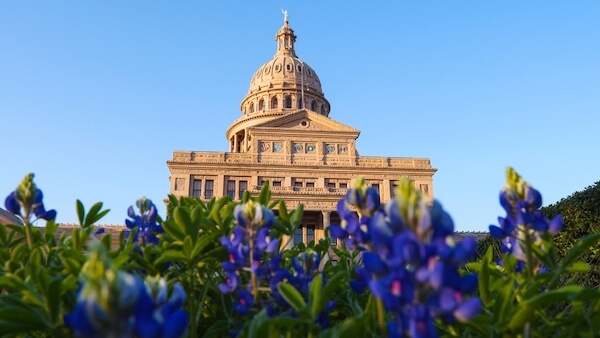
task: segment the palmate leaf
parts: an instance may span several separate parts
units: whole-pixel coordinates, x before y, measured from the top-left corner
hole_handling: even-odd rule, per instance
[[[84,228],[86,228],[94,224],[107,214],[111,210],[109,209],[103,210],[101,211],[103,204],[102,202],[98,202],[92,205],[86,216],[85,209],[83,204],[80,200],[76,200],[76,208],[80,225]]]

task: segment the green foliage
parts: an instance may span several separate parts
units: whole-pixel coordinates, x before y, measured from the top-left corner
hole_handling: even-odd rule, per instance
[[[600,331],[598,304],[600,294],[599,289],[570,284],[560,286],[558,282],[568,276],[589,272],[589,264],[579,260],[586,250],[600,238],[600,234],[594,234],[579,241],[572,250],[566,253],[567,258],[561,262],[548,260],[549,255],[534,248],[524,248],[525,250],[532,249],[534,258],[541,261],[549,268],[546,272],[539,271],[531,275],[527,270],[534,264],[522,266],[512,255],[506,254],[502,256],[503,266],[498,265],[494,258],[493,247],[489,246],[485,255],[480,261],[467,264],[467,268],[477,271],[479,275],[479,295],[486,310],[473,321],[466,324],[472,330],[463,332],[462,336],[487,336],[560,337],[585,336],[596,336]],[[573,331],[573,327],[578,327],[577,331]],[[551,239],[546,239],[551,246]]]
[[[79,272],[87,259],[83,251],[89,241],[95,241],[92,234],[96,230],[91,224],[82,220],[99,220],[108,210],[101,211],[102,203],[95,204],[86,216],[82,205],[78,200],[78,207],[82,221],[81,227],[74,229],[69,236],[63,235],[56,237],[57,224],[53,220],[47,222],[45,228],[40,228],[29,225],[8,225],[0,224],[0,302],[0,337],[35,336],[66,336],[67,332],[63,325],[63,314],[71,310],[74,302]],[[32,241],[25,241],[28,237]]]
[[[576,242],[580,239],[588,235],[600,232],[600,181],[583,190],[576,192],[554,204],[541,208],[542,213],[548,217],[553,217],[560,214],[563,218],[564,228],[560,233],[555,236],[555,241],[557,250],[557,254],[559,258],[565,257],[567,252],[572,249]],[[590,273],[585,275],[580,276],[576,283],[583,285],[593,286],[600,285],[600,242],[590,246],[582,256],[582,260],[589,262],[592,268]]]
[[[288,310],[271,313],[259,306],[242,315],[235,310],[235,293],[223,294],[218,287],[226,278],[221,264],[229,259],[228,251],[221,245],[221,238],[230,236],[235,225],[234,209],[239,203],[227,197],[202,201],[194,198],[169,196],[165,220],[159,220],[163,230],[157,245],[134,243],[132,239],[139,229],[135,228],[129,236],[120,232],[117,246],[113,248],[111,235],[97,235],[95,225],[108,212],[100,202],[87,209],[78,200],[75,206],[80,224],[68,233],[60,232],[58,224],[51,220],[42,228],[25,225],[0,224],[0,337],[69,337],[73,333],[64,326],[63,316],[73,310],[83,266],[88,260],[88,250],[92,244],[103,247],[115,268],[139,275],[164,277],[170,286],[180,282],[187,295],[185,307],[189,315],[187,337],[223,337],[234,331],[241,337],[384,337],[386,332],[377,323],[377,301],[369,292],[358,294],[351,290],[350,282],[355,279],[355,268],[361,264],[360,252],[332,246],[327,231],[321,239],[309,243],[289,244],[302,221],[303,211],[302,206],[289,211],[284,201],[272,200],[267,183],[257,197],[245,192],[241,203],[252,201],[276,210],[277,216],[269,234],[272,238],[281,238],[282,266],[292,272],[292,259],[307,253],[316,253],[325,260],[307,288],[303,290],[284,280],[275,287],[289,306]],[[440,335],[474,337],[571,337],[600,335],[599,249],[600,229],[600,183],[541,210],[549,217],[562,213],[566,229],[553,238],[544,235],[540,243],[529,243],[526,249],[532,258],[540,264],[523,265],[512,256],[501,253],[499,241],[488,236],[479,242],[477,258],[468,263],[465,269],[478,272],[478,293],[483,305],[483,311],[471,323],[437,324]],[[273,290],[261,284],[259,303],[272,297]],[[240,284],[250,284],[246,271],[240,274]],[[334,257],[339,264],[331,264]]]

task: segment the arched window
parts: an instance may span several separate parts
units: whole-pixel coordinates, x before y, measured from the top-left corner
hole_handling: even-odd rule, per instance
[[[278,108],[278,100],[276,96],[273,96],[271,99],[271,109],[275,109]]]
[[[321,113],[322,115],[326,115],[326,109],[325,105],[321,105]]]
[[[316,113],[317,109],[317,104],[316,100],[313,100],[311,103],[310,110],[315,111]]]
[[[258,106],[258,110],[261,111],[265,109],[264,104],[264,99],[260,99],[259,102]]]
[[[252,113],[254,112],[254,103],[250,103],[249,109],[251,114]]]
[[[298,109],[302,109],[303,107],[303,102],[301,96],[298,100]]]
[[[284,108],[292,108],[292,99],[291,95],[287,95],[286,97],[285,95],[284,102]]]

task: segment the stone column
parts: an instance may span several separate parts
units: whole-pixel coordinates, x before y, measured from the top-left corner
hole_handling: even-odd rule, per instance
[[[325,232],[328,227],[329,229],[330,223],[330,217],[331,211],[322,211],[322,218],[323,230],[322,235],[323,233],[323,238],[325,238]],[[325,264],[329,259],[328,260],[329,255],[325,255],[321,261],[319,268],[321,270],[324,268]],[[328,250],[331,254],[332,253],[329,247]]]
[[[234,134],[234,150],[231,152],[237,153],[238,151],[238,134],[236,134],[238,133]]]
[[[330,217],[331,211],[322,211],[323,231],[323,238],[325,238],[325,231],[330,225]]]

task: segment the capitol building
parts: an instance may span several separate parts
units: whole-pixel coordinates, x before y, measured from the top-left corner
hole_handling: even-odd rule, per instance
[[[302,224],[294,236],[292,243],[317,241],[325,236],[325,230],[330,224],[339,222],[336,207],[337,202],[353,184],[357,177],[362,177],[380,192],[382,203],[392,198],[399,180],[404,177],[410,179],[428,201],[433,201],[434,191],[432,178],[437,169],[433,168],[428,158],[369,156],[360,156],[355,144],[361,131],[330,118],[332,106],[325,96],[317,71],[299,58],[294,47],[297,36],[291,26],[286,12],[283,25],[276,34],[276,51],[274,57],[259,67],[251,78],[248,92],[240,104],[241,116],[232,123],[226,131],[227,151],[222,152],[202,151],[174,151],[171,159],[167,163],[170,173],[170,194],[177,196],[191,196],[206,200],[216,197],[228,196],[238,201],[246,190],[256,197],[265,181],[269,181],[273,199],[284,199],[289,210],[301,204],[305,207]],[[368,135],[373,138],[386,135]]]

